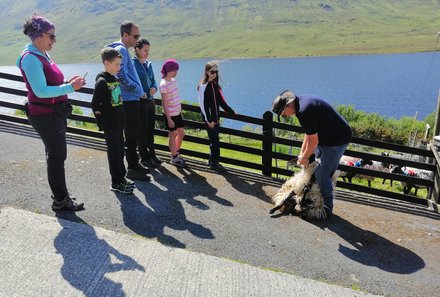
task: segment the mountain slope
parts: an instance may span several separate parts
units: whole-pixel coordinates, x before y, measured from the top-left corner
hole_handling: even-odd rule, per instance
[[[440,1],[420,0],[373,0],[369,1],[355,0],[269,0],[256,1],[236,0],[232,1],[212,0],[195,1],[191,0],[97,0],[81,1],[59,0],[26,0],[14,1],[0,0],[0,39],[0,65],[11,65],[28,39],[22,32],[22,22],[34,12],[38,12],[53,21],[56,25],[57,43],[52,53],[58,63],[97,62],[100,48],[104,45],[119,38],[119,25],[124,20],[132,20],[139,25],[141,33],[153,44],[151,58],[160,59],[171,57],[179,58],[278,57],[294,56],[400,52],[433,50],[440,26]]]

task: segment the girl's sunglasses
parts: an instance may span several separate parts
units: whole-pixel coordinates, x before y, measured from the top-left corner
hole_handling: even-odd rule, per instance
[[[217,74],[218,72],[218,70],[210,70],[209,73],[213,74]]]

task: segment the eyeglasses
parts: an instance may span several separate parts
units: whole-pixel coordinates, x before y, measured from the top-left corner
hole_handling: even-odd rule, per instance
[[[211,73],[213,76],[213,74],[217,74],[218,72],[218,70],[210,70],[209,73]]]
[[[52,40],[56,40],[56,35],[55,34],[51,34],[49,33],[45,32],[43,33],[49,35],[49,38]]]

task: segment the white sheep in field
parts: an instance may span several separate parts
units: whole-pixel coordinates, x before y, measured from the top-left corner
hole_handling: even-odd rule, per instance
[[[326,219],[324,200],[321,194],[319,186],[314,179],[314,173],[319,163],[315,161],[306,168],[304,167],[298,172],[293,175],[290,179],[286,181],[278,191],[272,198],[272,203],[276,206],[270,210],[271,214],[278,210],[285,214],[295,214],[308,219]],[[336,171],[332,179],[334,188],[335,187],[339,171]]]
[[[433,178],[434,172],[427,170],[404,166],[395,166],[390,170],[392,174],[393,173],[405,175],[424,179],[432,180]],[[403,189],[404,194],[409,194],[412,188],[416,189],[415,190],[415,195],[417,195],[417,193],[418,189],[422,188],[426,188],[426,186],[412,184],[405,182],[401,182]]]
[[[389,172],[389,164],[383,163],[383,162],[367,160],[353,157],[343,156],[341,159],[340,163],[347,166],[351,166],[360,167],[371,170]],[[371,187],[371,183],[375,178],[372,176],[364,175],[360,175],[354,172],[350,172],[342,171],[340,175],[344,181],[348,180],[348,182],[352,182],[353,177],[361,178],[368,181],[368,186]],[[385,179],[383,182],[384,183]]]
[[[348,166],[360,167],[364,167],[365,163],[367,163],[370,161],[366,161],[362,159],[348,156],[346,156],[345,155],[341,157],[339,164],[345,165]],[[340,171],[340,175],[339,175],[344,181],[348,180],[348,182],[352,182],[353,177],[357,175],[357,173],[345,171]]]
[[[382,162],[376,161],[369,161],[372,163],[368,164],[367,162],[363,168],[371,170],[386,172],[389,172],[389,164],[386,164]],[[367,180],[368,182],[369,187],[371,187],[371,181],[375,180],[373,176],[361,175],[359,176]],[[385,178],[382,183],[383,185],[385,181]]]

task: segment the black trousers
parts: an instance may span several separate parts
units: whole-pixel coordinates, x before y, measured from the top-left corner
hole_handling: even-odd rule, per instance
[[[67,123],[67,119],[55,113],[50,113],[52,114],[33,116],[29,115],[28,118],[30,123],[40,136],[43,142],[45,147],[48,181],[55,200],[60,201],[64,200],[67,195],[68,197],[68,190],[66,184],[64,163],[67,156],[66,133]]]
[[[125,154],[129,169],[137,167],[139,163],[139,158],[137,152],[138,143],[139,139],[139,101],[124,101],[123,104],[125,119],[124,131],[125,137]]]
[[[211,129],[207,124],[206,127],[207,131],[210,142],[210,157],[209,162],[210,164],[214,164],[219,162],[220,152],[219,130],[219,124],[217,124]]]
[[[123,128],[113,131],[104,131],[105,140],[107,145],[107,155],[112,184],[116,185],[122,182],[126,174],[126,170],[124,162],[124,145]]]
[[[141,99],[139,105],[139,151],[142,161],[146,161],[150,159],[155,156],[154,142],[155,116],[155,104],[154,99],[152,100]]]

